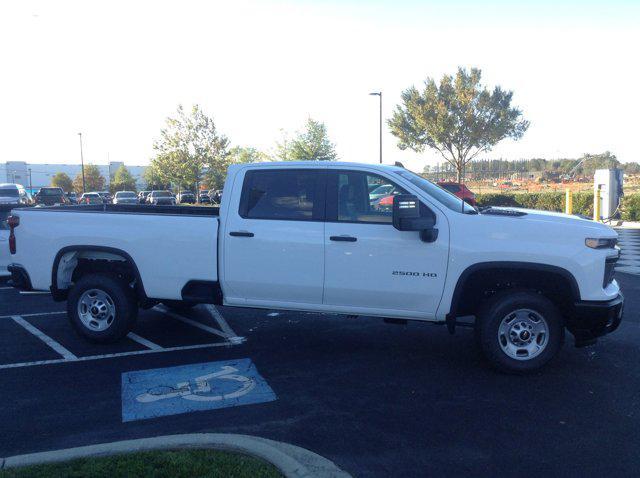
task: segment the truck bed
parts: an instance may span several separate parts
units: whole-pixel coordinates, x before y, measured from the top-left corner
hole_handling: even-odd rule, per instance
[[[81,205],[14,209],[13,214],[20,216],[20,225],[15,229],[17,252],[12,258],[12,262],[23,265],[29,272],[33,289],[48,290],[52,284],[52,272],[56,261],[68,251],[79,250],[80,258],[92,249],[108,253],[121,251],[130,257],[139,271],[147,297],[161,299],[180,299],[183,287],[190,281],[203,281],[212,282],[218,280],[217,267],[218,208],[207,207],[132,205]]]

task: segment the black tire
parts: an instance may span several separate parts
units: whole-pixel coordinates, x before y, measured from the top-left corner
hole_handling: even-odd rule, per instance
[[[89,341],[97,343],[111,343],[119,341],[130,332],[136,320],[138,312],[138,307],[134,291],[124,280],[112,275],[102,274],[86,274],[70,290],[67,301],[67,313],[73,327],[78,334]],[[114,313],[110,323],[104,330],[98,330],[85,324],[80,317],[79,303],[84,293],[93,290],[105,292],[111,300],[113,305]]]
[[[539,370],[555,357],[564,342],[564,327],[561,313],[551,301],[540,294],[529,291],[504,291],[497,294],[485,303],[477,315],[476,326],[476,338],[484,355],[495,368],[505,373],[524,374]],[[546,333],[535,333],[537,327],[543,327],[546,322]],[[500,327],[505,320],[503,334],[500,333]],[[536,349],[529,354],[529,347]],[[515,311],[520,311],[517,317]],[[510,349],[510,353],[504,349]]]
[[[185,312],[191,310],[196,304],[190,302],[177,300],[162,300],[162,304],[164,304],[168,308],[177,312]]]

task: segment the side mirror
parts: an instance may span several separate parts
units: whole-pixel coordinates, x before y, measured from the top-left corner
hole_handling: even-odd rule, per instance
[[[397,230],[404,231],[420,231],[420,237],[423,242],[433,242],[438,238],[437,229],[434,228],[435,224],[435,216],[422,217],[420,213],[420,203],[417,197],[414,195],[401,194],[394,197],[393,202],[393,214],[392,212],[393,225]]]
[[[402,194],[394,196],[393,202],[393,226],[400,231],[420,231],[428,229],[432,229],[435,225],[435,217],[421,217],[420,210],[420,203],[417,197],[413,195]]]

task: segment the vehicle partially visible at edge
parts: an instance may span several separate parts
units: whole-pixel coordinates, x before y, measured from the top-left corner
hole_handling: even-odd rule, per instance
[[[31,204],[32,200],[30,195],[22,185],[11,183],[2,183],[0,186],[0,204],[25,205]]]

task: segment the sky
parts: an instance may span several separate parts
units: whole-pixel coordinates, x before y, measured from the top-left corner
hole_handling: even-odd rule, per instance
[[[22,1],[0,1],[0,161],[26,161],[32,163],[79,163],[78,131],[83,133],[85,161],[100,164],[119,160],[131,165],[146,165],[153,156],[153,145],[167,116],[173,115],[178,104],[201,106],[233,144],[271,151],[284,132],[300,130],[308,116],[325,123],[341,161],[378,162],[378,99],[368,93],[382,90],[384,120],[390,117],[403,89],[422,86],[426,78],[455,73],[459,66],[482,68],[484,84],[514,91],[514,102],[532,124],[521,141],[504,140],[484,158],[577,157],[584,153],[613,152],[622,161],[640,161],[636,145],[640,104],[640,1],[381,1],[242,0],[224,1]],[[400,151],[385,125],[383,135],[383,162],[401,161],[415,171],[441,160],[435,152]]]

